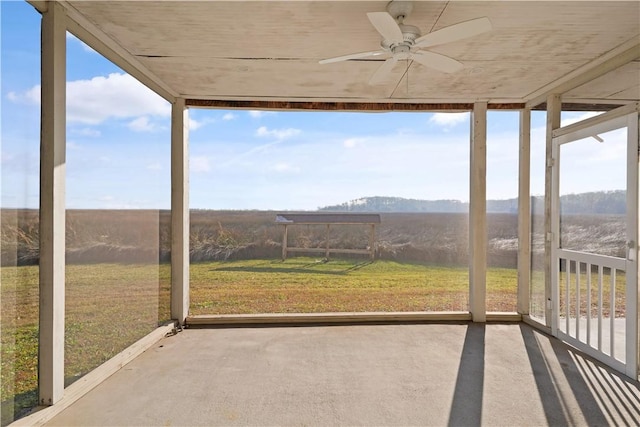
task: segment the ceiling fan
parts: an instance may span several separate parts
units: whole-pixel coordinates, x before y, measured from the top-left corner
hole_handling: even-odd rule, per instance
[[[453,58],[437,53],[421,49],[444,44],[475,36],[491,30],[492,26],[490,20],[486,17],[474,19],[449,26],[421,36],[420,29],[415,26],[404,24],[404,20],[411,13],[413,6],[412,1],[391,1],[387,6],[387,12],[371,12],[366,14],[374,28],[383,36],[380,50],[350,54],[321,60],[319,64],[326,64],[355,59],[360,59],[385,55],[391,55],[375,72],[369,80],[369,84],[375,85],[383,82],[399,60],[413,60],[424,66],[448,73],[454,73],[463,69],[463,64]]]

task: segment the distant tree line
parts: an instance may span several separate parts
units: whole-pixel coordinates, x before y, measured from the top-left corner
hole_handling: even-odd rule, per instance
[[[389,197],[375,196],[361,198],[330,206],[320,207],[318,211],[349,212],[391,212],[464,213],[469,211],[469,203],[454,199],[431,200],[410,199],[398,197]],[[626,210],[626,191],[622,190],[590,192],[561,196],[561,210],[563,214],[624,214]],[[518,207],[518,198],[499,200],[487,200],[487,212],[494,213],[517,213]],[[531,196],[532,213],[537,214],[544,214],[544,196]]]

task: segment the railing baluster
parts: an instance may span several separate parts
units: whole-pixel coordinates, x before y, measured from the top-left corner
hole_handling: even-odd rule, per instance
[[[580,340],[580,314],[581,310],[580,301],[580,271],[581,263],[576,260],[575,282],[576,284],[576,334],[575,336],[578,341]]]
[[[570,335],[570,296],[571,260],[567,258],[566,263],[566,270],[565,293],[565,309],[566,313],[565,326],[565,332]]]
[[[616,283],[616,273],[617,269],[611,267],[610,274],[610,286],[611,290],[610,311],[610,354],[612,358],[615,358],[615,346],[614,348],[615,340],[615,322],[614,324],[616,307],[615,305]]]
[[[591,284],[591,272],[592,264],[587,262],[587,286],[586,293],[587,291],[586,300],[586,305],[587,309],[586,318],[586,329],[587,327],[586,335],[587,333],[586,340],[587,344],[591,346],[591,303],[592,305],[591,296],[592,289]]]
[[[603,266],[598,264],[598,350],[602,352],[602,323],[603,301]]]

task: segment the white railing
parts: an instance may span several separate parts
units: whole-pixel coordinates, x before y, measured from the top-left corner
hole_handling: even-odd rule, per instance
[[[616,320],[616,312],[625,312],[624,292],[621,304],[617,303],[616,287],[619,278],[625,275],[626,259],[562,249],[557,249],[558,260],[557,278],[563,286],[559,286],[558,297],[565,304],[559,304],[559,332],[573,344],[586,351],[590,349],[597,350],[598,354],[610,357],[608,362],[625,363],[625,324],[623,316]],[[604,309],[608,304],[608,314]],[[604,291],[608,286],[608,292]]]

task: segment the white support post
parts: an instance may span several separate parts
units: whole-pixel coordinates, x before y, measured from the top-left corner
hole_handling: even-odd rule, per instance
[[[519,179],[518,202],[518,256],[517,260],[518,276],[517,307],[518,313],[524,315],[528,315],[530,311],[530,284],[531,262],[531,214],[530,191],[530,145],[531,109],[525,109],[520,112],[519,158]]]
[[[66,101],[66,19],[64,9],[56,2],[51,2],[42,19],[41,46],[41,119],[40,204],[39,323],[39,351],[38,360],[39,404],[44,405],[53,405],[63,397],[64,391],[65,297],[65,189]]]
[[[627,136],[628,140],[627,149],[627,231],[629,240],[627,244],[627,265],[630,267],[626,273],[626,311],[627,315],[626,322],[626,355],[626,374],[630,377],[637,380],[640,375],[640,314],[639,310],[640,304],[640,295],[638,281],[640,274],[639,248],[640,234],[640,221],[639,217],[640,207],[640,125],[638,113],[627,116]]]
[[[188,199],[189,187],[188,180],[189,176],[188,159],[188,112],[184,99],[180,98],[172,105],[171,138],[171,318],[177,321],[182,327],[189,312],[189,204]]]
[[[553,131],[560,127],[562,106],[560,93],[547,96],[546,146],[545,185],[544,221],[545,223],[545,264],[544,274],[545,278],[545,322],[547,327],[552,327],[552,319],[553,313],[552,306],[555,302],[552,293],[552,268],[558,268],[553,265],[552,254],[552,241],[560,236],[554,236],[552,219],[553,171],[554,162],[553,149]]]
[[[476,102],[474,106],[471,123],[470,186],[470,213],[469,217],[470,255],[470,310],[473,322],[486,322],[486,276],[487,242],[486,199],[486,150],[487,102]]]

